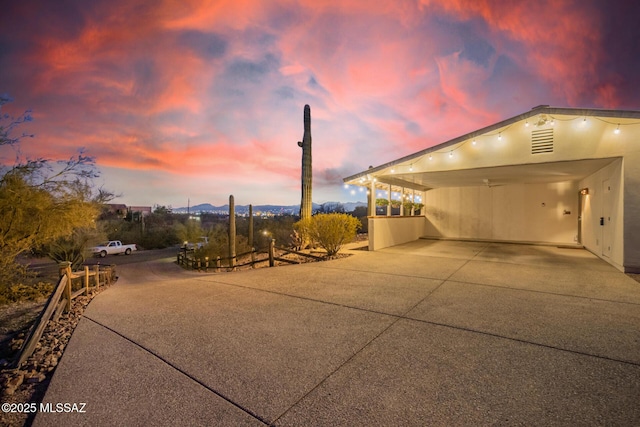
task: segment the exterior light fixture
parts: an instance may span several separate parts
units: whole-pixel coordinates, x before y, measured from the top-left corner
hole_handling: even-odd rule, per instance
[[[498,140],[502,140],[501,131],[498,136]]]
[[[580,194],[583,195],[588,195],[589,193],[589,188],[583,188],[580,190]]]
[[[413,171],[413,167],[411,164],[409,170],[410,171],[412,172]]]
[[[476,141],[474,138],[472,141],[472,145],[476,146],[474,145],[476,145]]]
[[[449,156],[450,158],[453,157],[453,151],[450,151]]]
[[[528,119],[525,123],[525,127],[529,127],[529,124]]]
[[[615,134],[619,134],[620,132],[619,123],[614,131]]]
[[[432,160],[432,156],[431,153],[429,156],[429,160]]]

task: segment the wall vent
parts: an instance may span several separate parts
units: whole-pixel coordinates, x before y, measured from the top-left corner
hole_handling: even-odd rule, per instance
[[[553,128],[548,129],[532,130],[531,137],[531,154],[553,153]]]

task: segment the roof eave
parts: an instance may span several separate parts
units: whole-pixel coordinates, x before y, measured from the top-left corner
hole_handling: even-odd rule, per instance
[[[502,128],[540,114],[559,115],[570,115],[594,117],[640,118],[640,111],[632,110],[581,109],[571,108],[551,107],[547,105],[542,105],[533,108],[529,111],[455,138],[392,161],[342,179],[345,183],[357,180],[370,174],[374,174],[380,171],[412,160],[459,143]]]

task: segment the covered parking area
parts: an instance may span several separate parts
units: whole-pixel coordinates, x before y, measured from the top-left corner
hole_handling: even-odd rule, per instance
[[[370,250],[377,250],[423,237],[584,247],[622,271],[640,272],[640,160],[640,111],[622,111],[561,109],[542,106],[523,114],[346,178],[345,184],[366,187],[368,192]],[[404,202],[399,209],[389,207]]]

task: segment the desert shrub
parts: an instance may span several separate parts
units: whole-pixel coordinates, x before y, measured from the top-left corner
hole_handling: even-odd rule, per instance
[[[219,256],[226,259],[229,255],[229,249],[228,230],[221,224],[217,224],[212,230],[208,232],[209,243],[203,247],[195,251],[195,257],[201,259],[207,257],[211,260],[215,260]],[[236,235],[236,255],[252,251],[246,236]]]
[[[35,301],[49,296],[53,292],[54,284],[45,282],[39,282],[32,284],[26,284],[22,283],[5,286],[0,286],[0,305],[4,305],[15,302],[26,301]]]
[[[165,223],[158,219],[156,213],[147,218],[143,233],[142,225],[138,222],[120,219],[104,220],[101,221],[101,226],[108,239],[103,240],[119,240],[126,244],[136,243],[140,249],[160,249],[172,246],[182,242],[176,234],[177,227],[172,223]]]
[[[306,219],[299,221],[293,225],[303,239],[314,242],[326,250],[329,256],[335,255],[343,245],[354,240],[358,229],[361,227],[360,221],[351,215],[343,213],[330,213],[328,214],[318,214]]]
[[[76,229],[68,235],[60,237],[43,246],[41,249],[43,253],[53,260],[59,263],[63,261],[71,262],[72,269],[76,269],[80,267],[88,256],[91,256],[89,248],[105,240],[105,235],[101,231],[94,227],[84,227]]]

